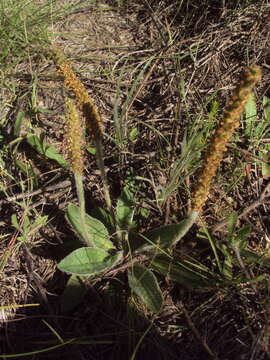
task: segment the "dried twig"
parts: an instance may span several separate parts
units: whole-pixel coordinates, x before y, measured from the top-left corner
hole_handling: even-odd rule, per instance
[[[54,191],[60,189],[66,188],[72,185],[70,180],[64,180],[62,182],[39,189],[35,191],[22,193],[9,197],[0,200],[0,205],[3,204],[10,202],[14,202],[23,199],[30,198],[37,195],[41,194],[45,194],[45,193]]]
[[[263,191],[260,196],[258,200],[257,200],[252,203],[242,211],[242,213],[238,215],[238,219],[240,219],[244,217],[253,210],[257,208],[259,206],[263,204],[270,203],[270,182]],[[221,230],[223,227],[227,225],[227,219],[225,219],[217,224],[212,228],[212,232],[214,233]]]
[[[237,151],[241,152],[245,155],[251,157],[260,161],[266,164],[269,164],[269,161],[266,160],[261,157],[258,156],[246,150],[240,148],[236,146],[231,145],[227,145],[228,148],[237,150]]]
[[[180,306],[183,311],[185,317],[188,325],[193,333],[198,342],[202,345],[202,347],[207,354],[213,359],[218,360],[218,358],[210,348],[206,342],[200,334],[198,330],[192,320],[190,316],[183,303],[182,302]]]

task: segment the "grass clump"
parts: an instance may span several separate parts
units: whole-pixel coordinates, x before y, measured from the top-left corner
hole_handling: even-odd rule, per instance
[[[0,10],[0,39],[1,53],[0,58],[1,64],[10,70],[19,63],[27,59],[33,55],[37,56],[41,52],[48,46],[49,38],[48,26],[62,14],[63,14],[63,10],[58,13],[55,10],[56,1],[47,1],[40,3],[39,2],[22,0],[23,1],[11,0],[2,0]]]

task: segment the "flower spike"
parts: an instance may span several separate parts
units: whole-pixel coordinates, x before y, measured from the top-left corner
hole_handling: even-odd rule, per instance
[[[240,117],[251,94],[254,87],[261,79],[261,71],[258,66],[254,65],[244,72],[240,81],[225,109],[223,117],[210,142],[210,144],[205,154],[203,166],[200,172],[198,182],[194,192],[192,203],[192,210],[200,214],[208,196],[213,176],[214,177],[222,159],[223,155],[227,148],[227,145],[231,136],[240,124]]]
[[[92,99],[89,95],[84,85],[78,78],[75,73],[72,69],[69,63],[66,59],[61,49],[53,45],[53,57],[57,67],[64,77],[64,81],[67,88],[74,93],[77,101],[78,106],[86,120],[86,126],[92,133],[96,139],[101,139],[103,135],[103,124],[102,119]]]

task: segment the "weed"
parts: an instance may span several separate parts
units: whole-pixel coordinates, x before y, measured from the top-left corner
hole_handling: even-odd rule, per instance
[[[148,268],[138,264],[134,264],[134,260],[140,254],[154,255],[154,259],[150,260],[150,265],[158,272],[181,282],[185,279],[187,286],[201,286],[210,282],[212,277],[219,281],[212,271],[198,262],[190,261],[173,264],[174,259],[167,256],[195,222],[207,198],[212,179],[221,161],[229,139],[233,132],[239,125],[240,116],[246,103],[250,97],[253,87],[261,78],[260,68],[254,66],[246,71],[225,110],[223,118],[213,136],[206,154],[196,189],[193,196],[192,209],[187,218],[178,224],[165,226],[149,231],[145,234],[136,236],[131,242],[129,235],[131,228],[136,226],[134,222],[134,208],[136,192],[133,179],[127,182],[117,203],[116,213],[106,214],[108,218],[111,214],[111,223],[115,225],[114,233],[119,235],[117,241],[112,236],[112,242],[109,238],[109,231],[102,222],[85,214],[82,185],[81,179],[83,170],[81,149],[82,133],[77,133],[81,127],[74,105],[69,104],[68,131],[74,126],[73,130],[67,132],[67,141],[71,155],[71,165],[75,176],[78,192],[80,209],[73,205],[68,205],[67,218],[74,231],[78,233],[85,241],[88,247],[80,247],[63,259],[58,266],[61,270],[77,276],[99,276],[111,270],[121,262],[129,254],[131,268],[128,272],[129,285],[133,292],[141,298],[150,311],[157,313],[161,310],[163,299],[156,277]],[[209,237],[220,275],[231,280],[232,259],[225,247],[221,248],[226,259],[222,266],[217,252],[215,242]],[[81,96],[86,92],[81,82],[72,75],[73,81],[66,81],[66,85],[74,92],[78,99],[79,107],[87,95]],[[100,131],[98,125],[93,125],[92,130],[95,139],[100,139]],[[71,71],[60,65],[60,69],[64,74],[64,78],[70,78]],[[241,261],[239,245],[235,245],[233,248],[239,261]],[[235,227],[231,226],[230,233],[231,238]],[[241,241],[245,241],[243,230]],[[239,240],[235,240],[234,244],[238,244]],[[66,64],[63,59],[60,64]],[[93,106],[89,110],[91,115]]]
[[[261,73],[256,67],[249,70],[226,108],[223,120],[220,113],[241,65],[257,63],[267,70],[267,5],[249,1],[198,2],[194,1],[96,1],[62,2],[42,0],[34,1],[2,1],[0,10],[1,80],[0,159],[1,255],[0,262],[1,304],[41,302],[40,309],[30,317],[12,324],[9,339],[16,339],[16,354],[1,357],[38,356],[51,351],[54,357],[72,356],[89,358],[89,350],[99,358],[115,358],[124,357],[133,359],[153,357],[156,348],[159,358],[177,358],[202,357],[201,349],[209,356],[255,358],[262,351],[267,354],[267,318],[269,261],[267,238],[268,234],[269,172],[269,97],[261,84],[255,96],[250,94]],[[26,322],[37,332],[22,340],[17,338],[21,324]],[[10,341],[3,345],[2,354],[8,351]],[[264,71],[263,82],[268,83],[268,73]],[[228,154],[220,165],[227,147]],[[60,271],[55,272],[56,260]],[[3,312],[12,315],[7,307]],[[232,135],[240,123],[240,130]]]

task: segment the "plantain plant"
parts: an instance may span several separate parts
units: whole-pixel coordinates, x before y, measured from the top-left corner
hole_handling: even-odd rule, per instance
[[[216,272],[193,259],[189,260],[179,261],[171,255],[171,251],[185,235],[196,221],[206,201],[210,188],[212,180],[221,161],[230,137],[238,126],[240,117],[256,83],[260,80],[261,75],[259,67],[254,66],[246,71],[225,110],[224,115],[210,142],[192,199],[191,209],[185,218],[180,223],[162,226],[141,234],[136,228],[135,217],[136,190],[132,174],[127,180],[115,208],[113,208],[103,162],[103,151],[102,146],[103,126],[101,117],[93,102],[83,85],[75,74],[59,48],[53,48],[53,58],[64,79],[67,89],[75,95],[76,105],[70,98],[66,104],[67,113],[66,120],[66,145],[78,195],[79,206],[71,204],[67,207],[66,220],[81,241],[80,247],[70,253],[58,265],[59,269],[71,275],[64,293],[64,298],[70,301],[64,301],[64,310],[76,305],[85,292],[84,283],[84,278],[98,278],[112,270],[117,272],[127,268],[128,280],[131,291],[137,295],[151,312],[157,313],[162,309],[163,297],[155,272],[169,277],[173,280],[190,287],[208,286],[227,277],[230,281],[230,269],[231,259],[225,246],[219,250],[209,236],[219,272]],[[95,212],[95,216],[91,216],[85,212],[85,201],[83,185],[84,158],[83,153],[85,129],[82,120],[82,116],[85,120],[86,130],[91,132],[95,141],[97,162],[100,170],[107,210],[99,208]],[[219,257],[220,251],[225,254],[223,264]]]

